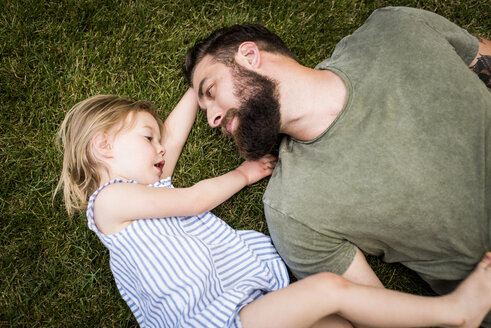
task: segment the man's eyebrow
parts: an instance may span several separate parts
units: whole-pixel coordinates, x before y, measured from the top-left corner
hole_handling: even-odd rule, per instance
[[[203,98],[203,87],[204,83],[207,79],[205,78],[203,79],[202,79],[199,85],[198,92],[198,97],[199,99]]]

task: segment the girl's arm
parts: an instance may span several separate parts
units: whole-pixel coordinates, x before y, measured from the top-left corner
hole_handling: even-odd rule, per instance
[[[190,87],[184,95],[174,109],[169,115],[165,121],[163,130],[162,143],[166,152],[164,156],[165,164],[163,168],[162,178],[171,177],[184,145],[187,139],[196,117],[198,106],[194,91]]]
[[[268,155],[256,161],[247,161],[243,163],[236,169],[221,176],[204,180],[188,188],[159,188],[130,183],[120,183],[109,185],[101,191],[95,201],[94,208],[94,219],[100,231],[106,234],[112,234],[121,230],[136,219],[141,219],[196,215],[210,210],[222,203],[239,191],[245,186],[256,182],[272,173],[276,160],[272,155]]]

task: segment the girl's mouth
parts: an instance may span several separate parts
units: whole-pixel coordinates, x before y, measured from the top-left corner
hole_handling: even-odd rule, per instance
[[[159,170],[162,174],[162,170],[165,164],[165,160],[163,160],[153,165],[158,169],[159,169]]]

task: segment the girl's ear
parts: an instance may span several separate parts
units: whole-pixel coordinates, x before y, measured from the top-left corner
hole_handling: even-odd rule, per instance
[[[250,69],[258,68],[261,64],[261,54],[258,48],[256,43],[251,41],[247,41],[242,43],[239,47],[235,58],[238,63]]]
[[[93,137],[92,142],[92,146],[94,153],[97,157],[105,158],[109,158],[112,157],[112,139],[108,134],[100,132]]]

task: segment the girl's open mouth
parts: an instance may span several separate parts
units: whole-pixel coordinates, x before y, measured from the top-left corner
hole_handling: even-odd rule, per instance
[[[153,165],[155,166],[155,167],[159,169],[160,172],[162,172],[162,170],[165,164],[165,160],[163,160]]]

